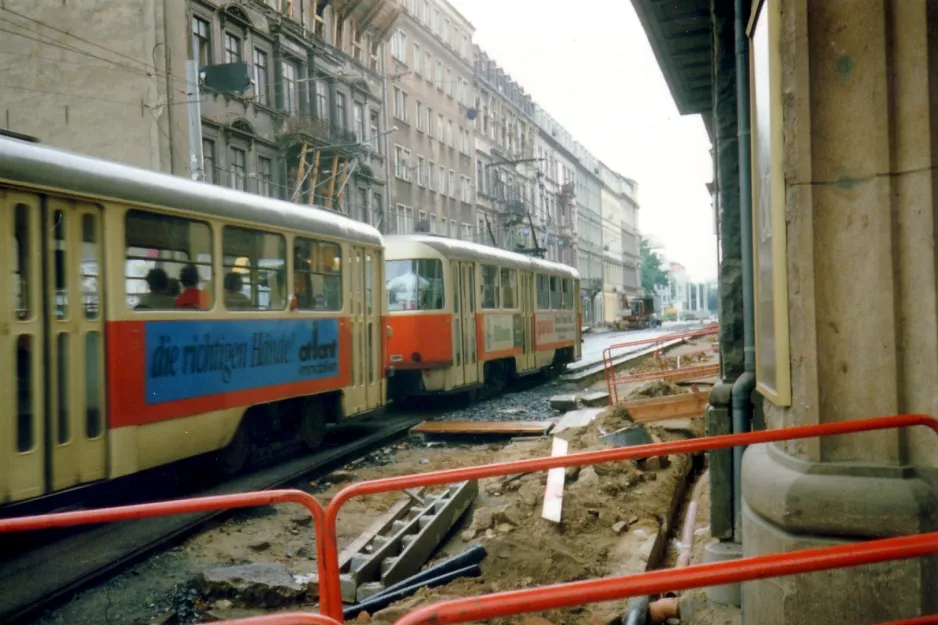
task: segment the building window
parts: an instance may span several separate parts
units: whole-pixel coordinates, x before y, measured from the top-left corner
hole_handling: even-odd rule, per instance
[[[433,11],[433,18],[431,22],[431,30],[439,35],[439,30],[441,23],[441,15],[440,10],[435,8]]]
[[[425,186],[425,160],[423,156],[418,155],[417,160],[417,184],[421,187]]]
[[[416,75],[421,75],[421,65],[422,55],[421,46],[415,42],[413,45],[413,70]]]
[[[319,119],[327,122],[329,118],[329,113],[327,87],[323,80],[316,80],[314,83],[315,96],[316,102],[316,113]]]
[[[379,226],[382,216],[382,196],[378,193],[372,193],[372,206],[370,210],[371,218],[371,224],[375,227]]]
[[[256,100],[258,104],[268,105],[269,101],[268,57],[267,53],[256,48],[253,53],[255,89]]]
[[[447,122],[446,135],[446,143],[450,148],[454,147],[454,138],[453,127],[453,123],[451,120]]]
[[[456,175],[453,170],[449,170],[449,196],[455,199],[456,197]]]
[[[444,166],[440,164],[438,171],[438,190],[442,195],[446,194],[447,185],[446,180],[446,171]]]
[[[368,205],[368,188],[358,187],[358,199],[359,221],[366,223],[370,223],[370,213]]]
[[[396,144],[395,149],[395,174],[397,178],[407,181],[411,181],[410,171],[408,166],[409,162],[410,152],[401,146]]]
[[[392,57],[402,63],[406,63],[406,53],[407,37],[402,31],[398,30],[391,38],[392,53]]]
[[[379,112],[375,110],[370,110],[370,132],[369,139],[372,151],[377,154],[379,151],[378,141],[379,129]]]
[[[484,183],[484,166],[481,160],[476,159],[476,179],[477,191],[483,195],[486,191]]]
[[[465,176],[461,176],[461,186],[460,190],[461,194],[461,201],[465,203],[471,203],[471,188],[470,179]]]
[[[430,191],[433,191],[435,187],[434,183],[435,165],[433,161],[429,161],[427,171],[427,186]]]
[[[242,57],[242,44],[241,39],[236,36],[229,33],[225,33],[225,57],[226,63],[235,63],[241,61]]]
[[[363,113],[364,108],[362,104],[356,102],[353,105],[353,123],[357,142],[360,143],[364,142],[365,132]]]
[[[427,107],[426,116],[426,128],[428,136],[432,138],[434,135],[434,117],[432,108]]]
[[[241,149],[232,147],[230,150],[231,163],[230,161],[230,180],[232,188],[243,191],[245,190],[246,158],[246,152]]]
[[[416,126],[418,131],[424,132],[425,128],[425,124],[424,105],[420,101],[416,101],[415,107],[416,119]]]
[[[211,42],[211,26],[209,22],[198,17],[193,17],[192,31],[193,33],[193,53],[200,66],[212,65]]]
[[[423,0],[423,11],[422,20],[425,25],[429,25],[431,21],[431,4],[430,0]]]
[[[437,138],[439,142],[443,143],[444,139],[444,122],[443,115],[439,114],[437,118]]]
[[[407,123],[407,95],[404,91],[397,87],[394,87],[393,98],[394,96],[393,104],[394,108],[393,110],[395,118]]]
[[[216,181],[215,171],[216,173],[216,163],[215,142],[209,139],[203,139],[202,143],[203,151],[203,172],[205,181],[214,184]]]
[[[346,95],[341,93],[336,93],[336,115],[337,117],[336,122],[339,128],[343,129],[347,128]]]
[[[465,129],[461,128],[459,129],[460,135],[460,152],[468,156],[470,149],[469,132]]]
[[[451,25],[449,19],[444,19],[443,26],[443,39],[446,44],[450,44]]]
[[[459,53],[463,58],[467,58],[468,54],[468,36],[464,34],[461,37]]]
[[[273,175],[272,174],[272,160],[264,157],[258,157],[258,169],[257,173],[258,185],[258,193],[264,196],[271,197],[272,195],[271,191]]]
[[[467,81],[460,79],[459,101],[463,106],[468,106],[469,102],[468,87]]]
[[[428,51],[425,55],[425,60],[424,65],[427,82],[433,82],[433,65],[432,56]]]
[[[297,115],[299,108],[299,93],[297,85],[297,70],[296,65],[289,61],[282,62],[284,109],[291,115]]]
[[[446,68],[446,88],[445,90],[449,96],[453,97],[452,96],[454,92],[452,72],[450,68]]]
[[[443,91],[443,67],[442,62],[438,60],[436,63],[436,86],[439,90]]]

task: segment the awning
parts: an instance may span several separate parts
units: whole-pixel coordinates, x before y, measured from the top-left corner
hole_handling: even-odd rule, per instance
[[[709,112],[711,108],[712,66],[712,43],[709,0],[632,0],[633,6],[643,26],[679,111],[683,115]]]

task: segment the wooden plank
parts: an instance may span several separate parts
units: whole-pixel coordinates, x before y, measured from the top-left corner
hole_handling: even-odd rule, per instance
[[[561,522],[564,484],[565,478],[565,468],[549,469],[545,491],[544,502],[542,512],[542,518],[557,523]],[[564,439],[554,436],[552,448],[552,457],[565,456],[567,452],[568,442]]]
[[[412,428],[409,432],[424,434],[468,434],[543,435],[551,426],[551,422],[535,421],[501,421],[497,422],[483,421],[425,421]]]
[[[336,197],[336,210],[341,210],[341,204],[343,196],[346,183],[350,174],[351,166],[351,161],[346,161],[343,166],[342,180],[339,186],[339,191]]]
[[[691,393],[626,402],[621,405],[628,410],[633,420],[637,422],[643,422],[700,417],[704,415],[708,403],[709,391],[703,391],[695,393]]]
[[[332,208],[333,199],[338,168],[339,157],[337,152],[334,156],[329,183],[328,192],[326,196],[324,204],[325,208],[330,209]]]
[[[320,151],[315,151],[312,170],[310,177],[310,185],[311,191],[308,197],[308,204],[311,205],[315,204],[316,189],[318,184],[318,177],[320,158]]]
[[[308,146],[308,144],[305,140],[302,145],[302,149],[296,178],[296,203],[299,203],[302,193],[300,186],[303,180],[306,168],[306,157]]]
[[[710,376],[719,373],[719,363],[698,365],[669,370],[659,370],[621,376],[615,379],[616,384],[624,384],[665,379],[675,381],[693,379]]]

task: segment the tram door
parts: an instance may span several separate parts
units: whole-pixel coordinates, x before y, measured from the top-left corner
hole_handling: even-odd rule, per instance
[[[364,306],[365,336],[363,341],[366,355],[366,372],[365,376],[366,404],[369,410],[383,405],[385,397],[385,383],[381,368],[383,363],[384,333],[382,320],[383,302],[380,285],[384,284],[383,270],[384,264],[380,249],[365,249],[363,275],[365,295]]]
[[[349,308],[351,329],[351,367],[352,377],[350,387],[345,395],[346,411],[350,414],[356,414],[365,410],[367,389],[366,388],[367,358],[365,304],[364,289],[364,252],[362,248],[352,247],[348,270],[352,297]]]
[[[521,293],[520,300],[522,323],[524,330],[524,347],[521,359],[521,369],[527,371],[533,369],[537,366],[536,359],[535,334],[535,303],[534,274],[521,271],[520,276],[520,285]]]
[[[105,478],[107,470],[106,424],[104,409],[104,312],[100,295],[103,276],[101,211],[95,205],[52,198],[47,200],[44,214],[45,290],[48,366],[46,370],[49,403],[46,412],[47,433],[46,448],[50,454],[51,490],[57,490]]]
[[[471,263],[461,263],[462,284],[461,282],[462,302],[463,355],[464,365],[464,379],[466,384],[476,384],[479,380],[476,329],[476,302],[475,279],[475,265]]]
[[[8,383],[0,397],[0,501],[16,501],[107,477],[106,420],[104,394],[104,329],[101,290],[102,269],[101,212],[95,205],[50,199],[43,204],[40,197],[26,194],[0,194],[0,240],[7,251],[0,273],[0,292],[12,293],[12,306],[0,306],[0,378]]]
[[[353,295],[350,308],[352,333],[352,374],[351,389],[346,395],[346,409],[353,414],[376,408],[383,403],[383,380],[380,373],[381,353],[381,312],[380,289],[375,289],[373,285],[381,283],[381,276],[375,274],[376,268],[383,267],[379,251],[357,247],[352,249],[351,266],[351,291]]]
[[[463,310],[465,306],[464,295],[463,275],[462,271],[463,263],[450,262],[450,279],[452,286],[453,299],[452,308],[452,324],[453,386],[458,387],[466,384],[465,376],[466,360],[464,351],[465,343],[465,334]]]

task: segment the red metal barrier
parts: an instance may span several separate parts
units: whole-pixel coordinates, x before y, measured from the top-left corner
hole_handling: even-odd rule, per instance
[[[887,623],[883,623],[878,625],[938,625],[938,614],[934,615],[929,615],[894,621]]]
[[[284,613],[224,621],[230,625],[341,625],[341,623],[331,618],[320,614],[295,612],[297,613]]]
[[[312,515],[317,538],[315,542],[319,580],[333,575],[338,582],[338,568],[333,572],[326,568],[329,562],[322,554],[323,541],[318,539],[324,526],[324,510],[320,502],[311,495],[302,491],[287,489],[215,496],[115,507],[4,519],[0,519],[0,533],[67,527],[181,514],[261,506],[285,503],[294,503],[306,507]],[[314,621],[305,621],[305,623],[322,623],[328,625],[335,623],[334,619]],[[276,625],[277,622],[260,622],[260,625]]]
[[[469,622],[497,617],[542,611],[639,596],[653,595],[673,591],[701,588],[761,579],[799,574],[938,554],[938,533],[878,540],[861,543],[748,558],[734,561],[577,582],[477,596],[443,602],[420,608],[399,619],[394,625],[440,625]],[[898,623],[928,623],[933,621],[906,620]]]
[[[657,348],[666,343],[681,339],[689,339],[716,334],[720,327],[716,324],[711,324],[702,329],[685,332],[681,332],[653,338],[635,340],[611,345],[603,350],[604,375],[611,404],[618,403],[618,395],[617,382],[622,381],[617,379],[615,369],[615,358],[611,355],[614,350],[642,345],[649,345],[654,344]],[[664,372],[649,372],[645,377],[649,379],[669,375]],[[659,354],[660,349],[655,349],[655,355]],[[641,381],[639,378],[634,381]]]
[[[352,484],[339,491],[326,507],[322,534],[318,534],[322,557],[329,562],[320,562],[320,567],[331,574],[320,573],[320,606],[322,613],[342,621],[342,604],[338,573],[339,567],[336,522],[339,511],[346,502],[355,497],[425,486],[431,486],[476,479],[502,476],[572,466],[580,466],[682,453],[694,453],[732,447],[799,439],[914,426],[927,426],[938,435],[938,419],[925,415],[895,415],[892,416],[730,435],[726,435],[580,453],[563,456],[555,456],[438,471],[380,479]],[[718,584],[707,582],[706,586]]]

